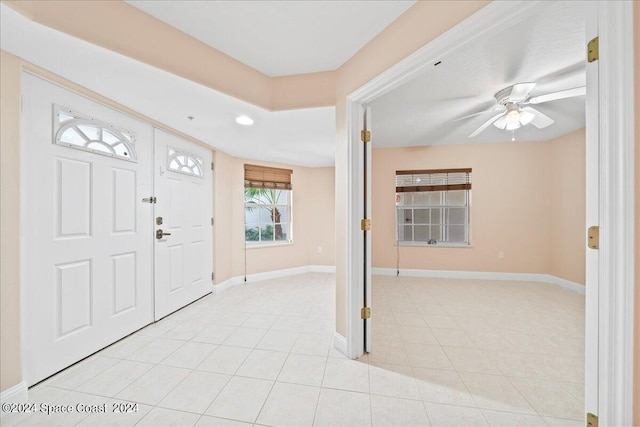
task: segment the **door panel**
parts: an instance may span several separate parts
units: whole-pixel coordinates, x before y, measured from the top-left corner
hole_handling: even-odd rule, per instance
[[[136,203],[135,199],[136,177],[136,172],[124,169],[114,168],[113,171],[112,196],[113,202],[113,217],[114,217],[112,233],[135,232],[135,223],[136,216],[135,207]]]
[[[210,150],[156,129],[155,134],[155,194],[157,201],[155,207],[155,216],[162,219],[162,224],[156,226],[156,230],[161,229],[170,234],[155,240],[155,316],[157,320],[188,304],[212,291],[211,275],[213,263],[212,254],[212,229],[211,225],[213,188],[212,183],[212,171],[208,166],[211,162],[212,154]]]
[[[151,194],[152,127],[32,75],[23,73],[23,91],[22,214],[24,294],[23,316],[25,328],[25,379],[30,386],[153,321],[152,252],[152,206],[140,201]],[[71,110],[128,131],[135,136],[136,162],[99,154],[85,149],[55,144],[56,128],[62,119],[56,113],[56,105]],[[98,134],[85,127],[89,140]]]
[[[136,307],[136,302],[135,285],[136,277],[135,273],[137,268],[136,263],[136,252],[131,252],[124,254],[116,255],[112,256],[113,274],[113,285],[114,302],[112,315],[116,315],[125,311]]]
[[[57,335],[57,339],[63,338],[71,333],[76,332],[91,326],[92,322],[92,303],[91,299],[92,281],[91,260],[81,261],[55,266],[57,281],[55,300],[56,304]]]
[[[92,176],[91,163],[84,161],[79,161],[63,158],[56,158],[56,183],[54,187],[57,208],[56,213],[58,227],[57,238],[82,237],[91,237],[90,227],[91,221],[91,186]]]

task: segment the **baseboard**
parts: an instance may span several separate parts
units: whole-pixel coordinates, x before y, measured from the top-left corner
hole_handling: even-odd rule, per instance
[[[231,287],[239,284],[256,282],[308,273],[312,272],[321,273],[335,273],[335,266],[325,265],[306,265],[308,266],[303,266],[265,272],[246,275],[246,281],[244,276],[235,276],[213,286],[213,294],[217,295]]]
[[[309,272],[326,273],[335,273],[336,271],[336,267],[332,265],[310,265],[309,268]]]
[[[286,269],[250,274],[246,276],[246,283],[261,281],[285,277],[307,273],[310,271],[308,266],[300,266]]]
[[[212,291],[214,295],[218,295],[229,288],[235,285],[242,283],[242,278],[240,277],[232,277],[218,284],[213,285],[212,287]]]
[[[536,282],[552,284],[558,286],[574,291],[581,294],[585,294],[585,287],[580,284],[548,274],[528,273],[492,272],[462,271],[434,270],[412,269],[400,269],[400,275],[404,276],[415,277],[445,278],[460,279],[493,280],[518,281],[527,282]],[[393,268],[372,268],[372,275],[397,276],[397,270]]]
[[[2,404],[7,403],[26,403],[28,400],[28,388],[26,382],[22,381],[22,382],[0,393],[0,401]]]
[[[551,275],[547,275],[548,278],[547,283],[553,284],[573,291],[585,295],[586,289],[584,285],[574,282],[555,276]]]
[[[342,354],[348,357],[347,346],[347,339],[338,333],[336,331],[334,334],[334,338],[333,342],[334,348]]]

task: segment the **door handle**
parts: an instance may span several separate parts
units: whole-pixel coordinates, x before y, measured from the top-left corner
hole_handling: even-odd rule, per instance
[[[158,229],[156,232],[156,239],[159,239],[157,240],[163,239],[164,236],[168,236],[172,234],[171,233],[167,233],[162,230],[163,229]]]

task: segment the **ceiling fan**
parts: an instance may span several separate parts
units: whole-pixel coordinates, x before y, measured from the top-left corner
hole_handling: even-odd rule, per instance
[[[472,133],[467,137],[472,138],[479,134],[492,124],[500,129],[513,131],[523,126],[530,124],[534,125],[537,129],[542,129],[547,127],[554,123],[554,120],[531,106],[543,103],[571,97],[580,96],[586,94],[586,87],[583,86],[545,94],[533,97],[529,97],[531,90],[535,87],[536,83],[520,83],[500,90],[494,95],[498,105],[492,109],[472,114],[452,120],[456,121],[492,112],[498,112],[486,121]]]

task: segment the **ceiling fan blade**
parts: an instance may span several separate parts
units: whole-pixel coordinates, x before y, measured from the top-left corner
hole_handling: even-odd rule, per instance
[[[448,121],[443,124],[446,124],[462,120],[480,115],[496,111],[499,111],[503,109],[499,106],[497,106],[497,107],[479,112],[460,117]]]
[[[531,91],[536,85],[536,83],[521,83],[513,85],[509,98],[511,102],[521,102],[525,100]]]
[[[529,100],[528,103],[533,105],[556,100],[584,95],[586,94],[586,86],[579,87],[550,93],[534,97]]]
[[[488,120],[484,123],[471,134],[467,137],[472,138],[476,136],[484,130],[489,126],[495,121],[505,114],[501,112]]]
[[[504,130],[506,128],[507,124],[506,119],[506,115],[503,115],[494,122],[493,125],[500,129]]]
[[[533,120],[532,118],[531,123],[532,124],[539,129],[545,128],[549,126],[554,123],[554,120],[542,113],[538,110],[531,107],[523,107],[521,111],[534,114]]]

